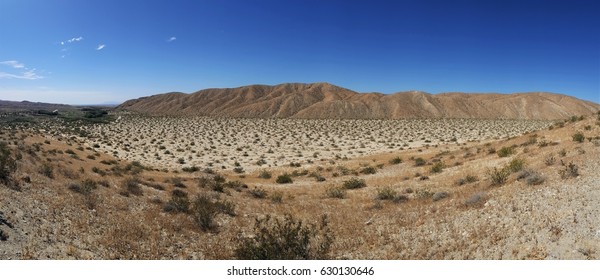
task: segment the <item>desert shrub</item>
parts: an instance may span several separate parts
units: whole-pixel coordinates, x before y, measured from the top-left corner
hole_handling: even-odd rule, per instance
[[[165,212],[174,213],[188,213],[190,204],[187,193],[178,189],[174,189],[172,193],[171,199],[167,202],[165,204],[163,207],[163,211]]]
[[[439,173],[443,171],[443,169],[445,166],[443,162],[437,162],[430,168],[430,172],[433,173]]]
[[[579,143],[583,143],[585,139],[585,136],[580,132],[578,132],[572,135],[572,140]]]
[[[172,178],[171,179],[171,183],[175,186],[173,187],[182,188],[186,188],[187,186],[183,183],[183,179],[179,177],[174,177]]]
[[[182,171],[190,173],[196,172],[200,170],[200,168],[196,166],[192,166],[190,167],[184,167],[183,166]]]
[[[510,174],[510,172],[505,168],[499,169],[495,167],[493,169],[488,171],[488,176],[489,176],[492,183],[492,185],[496,185],[496,186],[504,184],[507,180]]]
[[[356,189],[366,187],[366,183],[365,180],[354,177],[350,179],[343,182],[343,187],[346,189]]]
[[[283,199],[283,193],[280,191],[275,191],[271,194],[270,198],[272,202],[277,203],[282,203]]]
[[[43,163],[39,168],[39,173],[49,178],[53,179],[54,177],[54,168],[51,164],[47,163]]]
[[[578,166],[572,162],[571,162],[563,167],[565,168],[559,171],[561,178],[565,179],[569,178],[573,178],[579,176],[579,173]]]
[[[556,157],[555,159],[554,155],[551,154],[549,155],[544,159],[544,163],[548,166],[554,165],[556,161]]]
[[[249,191],[249,194],[253,196],[252,197],[260,199],[266,198],[267,196],[267,192],[263,189],[258,187]]]
[[[371,166],[367,166],[363,168],[360,171],[360,173],[365,174],[376,174],[377,172],[376,168]]]
[[[391,164],[398,164],[402,163],[402,159],[400,157],[396,157],[392,159],[388,162]]]
[[[567,153],[566,149],[562,148],[564,149],[562,149],[558,152],[559,156],[564,157],[565,157]]]
[[[524,168],[525,164],[525,161],[522,159],[518,158],[514,158],[508,163],[507,164],[504,168],[508,170],[510,173],[514,173],[520,171]]]
[[[12,174],[16,171],[17,165],[17,159],[13,158],[10,151],[7,146],[5,142],[0,142],[0,182],[6,184],[4,185],[9,185],[11,182],[11,178]]]
[[[283,184],[293,183],[292,177],[289,173],[285,173],[281,175],[279,175],[276,179],[276,183]]]
[[[192,203],[190,210],[190,212],[196,222],[201,229],[205,231],[213,230],[215,229],[214,218],[220,213],[226,214],[230,216],[235,216],[235,207],[233,203],[227,201],[213,200],[209,196],[205,194],[201,194],[196,197]]]
[[[124,188],[125,191],[129,194],[140,196],[143,194],[139,179],[132,177],[133,178],[128,178],[123,181],[122,184]]]
[[[380,200],[392,200],[396,197],[397,193],[396,191],[389,187],[383,187],[385,188],[380,188],[377,192],[376,198]]]
[[[408,196],[401,194],[399,195],[397,195],[391,200],[396,203],[401,203],[405,202],[409,200]]]
[[[235,167],[233,170],[234,172],[240,174],[245,172],[244,168],[240,166],[241,167]]]
[[[414,158],[415,164],[415,166],[422,166],[426,164],[426,162],[423,158],[419,157],[415,159]]]
[[[327,197],[332,198],[344,199],[346,196],[346,189],[345,189],[341,187],[329,187],[331,188],[327,188],[325,193]]]
[[[269,171],[265,170],[261,170],[258,177],[262,179],[270,179],[272,178],[272,174]]]
[[[465,202],[465,206],[475,207],[479,206],[483,206],[487,196],[484,192],[477,192],[469,197]]]
[[[501,149],[497,151],[497,155],[500,157],[507,157],[515,153],[515,149],[512,147],[502,147]]]
[[[534,136],[530,136],[526,142],[522,144],[525,146],[532,145],[537,143],[537,135],[532,135]]]
[[[430,198],[435,194],[426,189],[420,189],[416,191],[416,197],[422,199],[426,199]]]
[[[255,222],[254,231],[255,233],[253,237],[240,238],[236,240],[237,245],[234,251],[235,257],[242,260],[271,260],[275,259],[288,260],[298,260],[327,259],[329,251],[333,241],[333,236],[328,226],[327,216],[323,216],[318,226],[313,224],[304,225],[302,221],[294,218],[290,215],[286,215],[283,219],[277,219],[268,215],[264,218],[257,218]]]
[[[444,191],[440,191],[442,192],[437,192],[433,194],[432,199],[434,201],[438,201],[447,198],[449,195],[449,193]]]
[[[467,175],[463,178],[458,179],[457,182],[458,185],[464,185],[464,184],[477,182],[479,180],[476,176],[472,175],[468,174],[470,175]]]
[[[527,177],[526,178],[526,183],[529,185],[538,185],[542,184],[545,180],[545,178],[542,174],[535,172],[534,172]]]
[[[96,181],[90,179],[86,179],[80,183],[73,183],[68,186],[68,189],[75,192],[80,194],[87,195],[91,194],[93,190],[97,188],[97,182],[94,182]]]

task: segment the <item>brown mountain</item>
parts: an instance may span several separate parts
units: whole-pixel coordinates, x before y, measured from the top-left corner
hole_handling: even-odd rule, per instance
[[[378,93],[361,93],[326,83],[303,84],[299,83],[288,83],[273,86],[254,85],[235,88],[207,89],[190,94],[180,93],[169,93],[129,100],[117,107],[119,109],[154,115],[174,115],[261,118],[322,118],[374,119],[417,118],[499,118],[522,119],[561,119],[576,115],[586,115],[600,111],[600,105],[565,95],[541,92],[502,94],[450,93],[432,94],[417,91],[401,92],[389,95]]]

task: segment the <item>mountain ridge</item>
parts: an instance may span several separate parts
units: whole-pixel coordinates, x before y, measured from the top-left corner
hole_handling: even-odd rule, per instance
[[[374,92],[360,93],[328,83],[287,83],[275,85],[251,85],[233,88],[209,88],[190,93],[172,92],[143,97],[126,101],[117,107],[117,110],[124,110],[153,115],[203,116],[247,118],[294,118],[317,119],[388,119],[411,118],[457,118],[552,119],[561,119],[576,115],[587,115],[600,111],[600,105],[563,94],[535,92],[505,94],[495,93],[473,93],[451,92],[432,94],[421,91],[404,91],[388,94]]]

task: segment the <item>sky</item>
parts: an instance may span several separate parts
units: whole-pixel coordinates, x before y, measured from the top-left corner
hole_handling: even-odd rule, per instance
[[[392,93],[411,89],[432,93],[451,92],[490,92],[505,93],[543,91],[566,94],[600,104],[600,1],[559,1],[508,0],[498,1],[420,1],[240,0],[189,1],[125,0],[0,0],[0,100],[23,100],[70,104],[116,104],[132,98],[174,91],[190,93],[205,88],[235,87],[253,84],[263,84],[327,82],[360,92]]]

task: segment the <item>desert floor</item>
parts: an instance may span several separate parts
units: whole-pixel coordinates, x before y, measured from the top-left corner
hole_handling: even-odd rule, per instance
[[[325,235],[332,238],[325,257],[337,259],[600,259],[600,116],[594,115],[555,123],[505,120],[414,120],[380,121],[329,120],[323,121],[188,118],[184,119],[123,116],[114,124],[66,125],[49,122],[36,125],[19,125],[2,130],[0,136],[18,165],[7,182],[0,183],[0,228],[5,240],[0,241],[0,259],[227,259],[239,257],[240,240],[256,238],[255,221],[269,215],[279,218],[289,215],[307,225],[317,224],[326,214],[329,234],[316,234],[313,242],[324,242]],[[201,222],[201,201],[218,207],[209,224]],[[280,183],[278,177],[289,174],[290,183]]]

